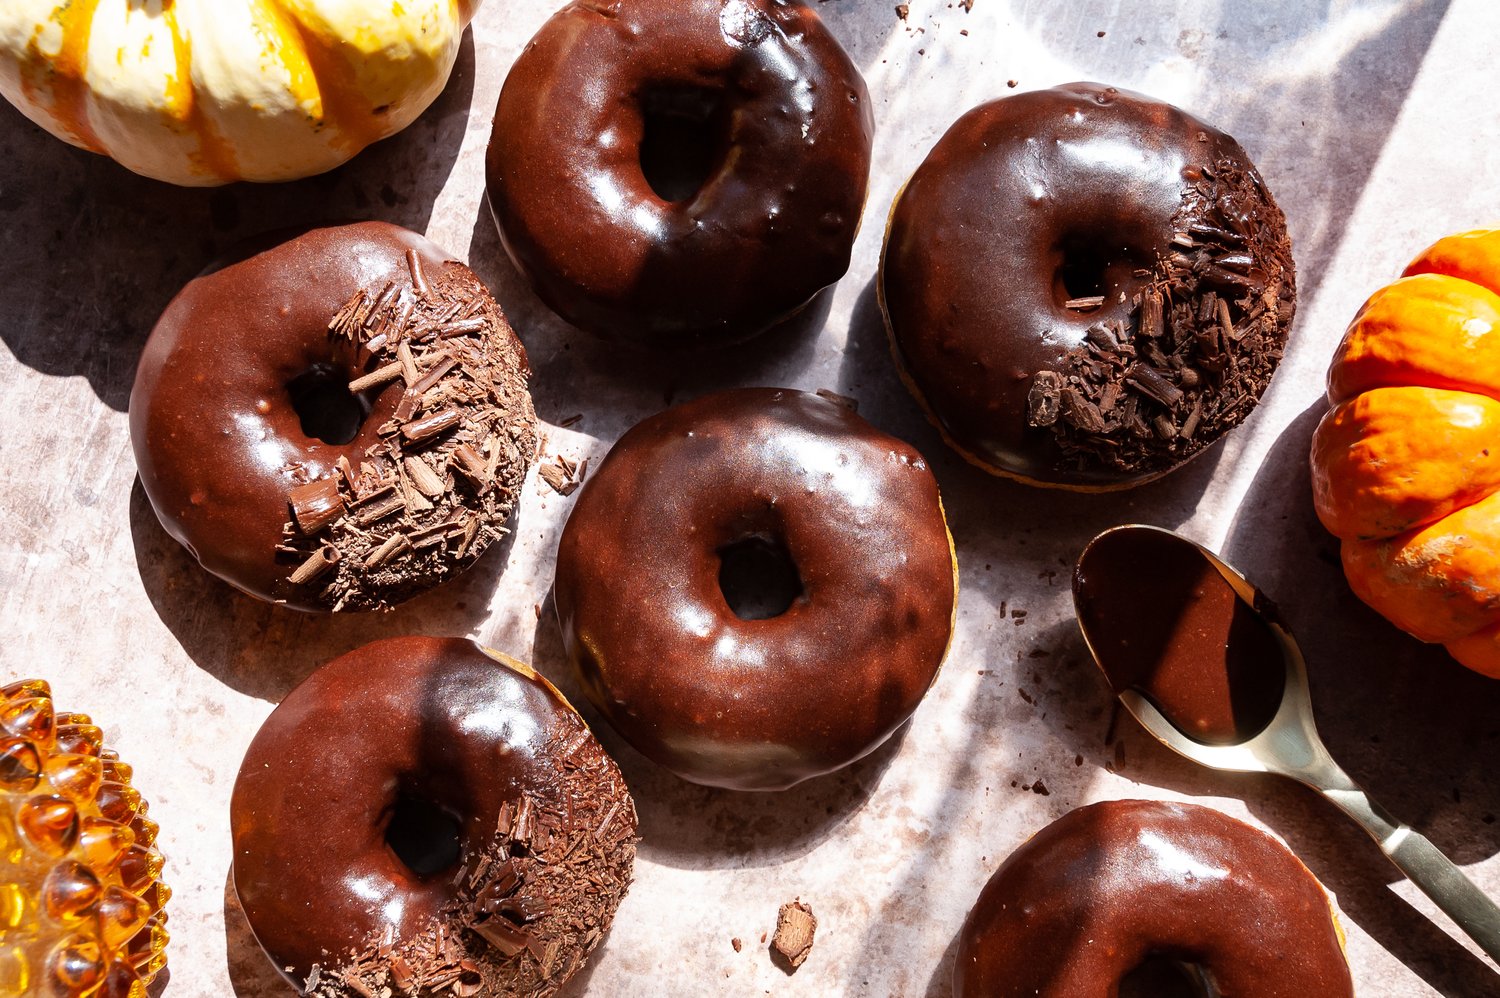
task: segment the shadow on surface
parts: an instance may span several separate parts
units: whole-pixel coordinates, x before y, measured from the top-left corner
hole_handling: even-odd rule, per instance
[[[1278,602],[1306,657],[1319,729],[1334,759],[1398,818],[1416,827],[1460,866],[1482,861],[1500,851],[1500,788],[1491,777],[1500,763],[1500,684],[1453,663],[1441,647],[1425,645],[1396,630],[1356,598],[1342,575],[1338,541],[1322,529],[1313,507],[1308,459],[1311,436],[1326,407],[1319,399],[1291,424],[1264,459],[1226,542],[1224,557],[1270,595],[1298,593]],[[1280,792],[1275,800],[1251,803],[1258,816],[1282,833],[1308,865],[1336,892],[1347,915],[1415,972],[1444,994],[1484,994],[1500,987],[1497,975],[1384,885],[1400,882],[1401,874],[1363,834],[1333,809],[1299,790]]]
[[[238,899],[231,868],[225,879],[223,908],[228,976],[237,998],[290,998],[300,993],[278,973],[256,940]]]
[[[1313,299],[1343,236],[1344,230],[1380,156],[1451,0],[1415,0],[1400,4],[1247,5],[1229,0],[1213,0],[1195,6],[1197,26],[1184,27],[1175,5],[1158,0],[1132,7],[1131,18],[1103,18],[1085,7],[1061,8],[1044,0],[1024,0],[1016,6],[1016,24],[1049,52],[1085,68],[1123,66],[1127,76],[1104,81],[1139,90],[1149,85],[1145,77],[1163,65],[1185,70],[1205,94],[1202,103],[1185,109],[1243,141],[1287,213],[1298,264],[1299,290],[1303,302]],[[1253,68],[1234,71],[1250,85],[1212,86],[1215,61]],[[1067,81],[1036,81],[1048,86]]]
[[[1078,664],[1068,659],[1057,637],[1063,626],[1043,629],[1038,636],[987,640],[983,657],[949,661],[940,680],[960,689],[977,670],[979,677],[967,699],[950,703],[949,710],[961,712],[961,739],[946,749],[949,756],[959,761],[929,814],[936,816],[969,816],[953,824],[941,817],[931,823],[931,836],[912,843],[893,843],[907,858],[880,903],[863,922],[862,939],[851,966],[879,965],[883,954],[899,950],[904,936],[934,931],[933,909],[952,908],[941,896],[953,883],[974,880],[972,897],[963,898],[955,918],[942,930],[953,933],[935,967],[911,968],[904,992],[944,998],[952,994],[954,964],[964,915],[1008,850],[974,822],[981,812],[1009,812],[1017,826],[1015,844],[1087,800],[1094,771],[1080,755],[1065,761],[1048,757],[1046,748],[1006,734],[1037,724],[1054,725],[1068,733],[1058,740],[1071,748],[1089,737],[1088,727],[1106,713],[1080,688]],[[977,872],[963,859],[978,834],[989,850]],[[1026,627],[1022,617],[1023,623],[1002,624],[1022,635]],[[1015,746],[1016,751],[996,750],[1000,744]],[[979,796],[983,804],[964,803]],[[965,572],[964,583],[976,572]]]
[[[0,337],[20,362],[47,375],[86,378],[98,397],[116,411],[126,410],[137,360],[150,329],[175,291],[233,244],[262,231],[376,217],[422,232],[457,158],[466,128],[475,75],[473,37],[466,31],[449,84],[432,106],[405,131],[374,145],[343,166],[319,176],[281,184],[237,184],[216,188],[181,188],[135,175],[104,157],[76,149],[52,137],[0,100],[0,162],[26,165],[0,180],[0,229],[27,237],[10,239],[0,261],[0,284],[13,298]]]
[[[797,382],[796,374],[814,363],[822,330],[831,310],[835,285],[816,294],[804,308],[760,336],[736,346],[698,352],[651,352],[616,344],[574,328],[555,314],[537,297],[504,251],[486,198],[475,219],[468,251],[469,266],[486,282],[526,346],[533,373],[530,385],[539,413],[550,420],[581,412],[590,432],[600,431],[610,440],[631,425],[665,407],[722,388],[756,385],[778,387]]]
[[[1387,808],[1418,828],[1461,865],[1478,862],[1500,852],[1500,788],[1492,777],[1500,762],[1500,684],[1453,663],[1441,647],[1421,644],[1387,623],[1355,597],[1342,574],[1338,540],[1325,532],[1314,513],[1308,457],[1311,436],[1325,409],[1320,399],[1292,422],[1262,463],[1228,535],[1224,557],[1279,603],[1306,656],[1318,726],[1333,756]]]
[[[954,991],[954,978],[956,957],[961,939],[961,928],[949,941],[933,970],[923,993],[923,998],[952,998]]]
[[[693,785],[642,756],[621,737],[586,696],[565,654],[551,592],[542,605],[533,643],[534,667],[563,692],[622,770],[638,807],[641,858],[678,869],[766,868],[806,853],[835,834],[874,795],[886,770],[898,753],[910,727],[909,721],[867,756],[844,768],[778,792],[745,792]]]
[[[141,584],[159,618],[197,666],[239,692],[275,703],[322,663],[378,638],[400,635],[470,636],[485,619],[499,578],[508,562],[518,524],[515,516],[507,525],[512,532],[493,546],[464,574],[386,613],[314,614],[291,610],[248,597],[202,569],[195,559],[163,530],[138,478],[130,496],[130,527]]]

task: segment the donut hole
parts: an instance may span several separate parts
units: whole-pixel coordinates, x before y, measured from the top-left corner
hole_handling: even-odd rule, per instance
[[[647,183],[660,199],[673,203],[689,200],[700,191],[721,164],[728,142],[728,115],[723,93],[709,88],[680,86],[659,86],[646,89],[641,99],[644,127],[640,150],[640,164]]]
[[[1119,998],[1217,998],[1219,992],[1210,983],[1205,973],[1199,966],[1168,955],[1153,954],[1121,979],[1118,992]]]
[[[1109,272],[1114,261],[1098,240],[1071,239],[1063,243],[1060,249],[1060,259],[1054,276],[1054,294],[1060,307],[1069,301],[1108,295],[1110,291]]]
[[[739,619],[748,621],[770,619],[786,613],[805,591],[795,562],[781,540],[761,535],[752,535],[725,546],[718,551],[720,559],[719,585],[727,605]]]
[[[400,862],[418,877],[428,877],[449,871],[457,864],[461,851],[459,820],[444,809],[418,796],[403,793],[397,799],[391,810],[384,837],[386,843]]]
[[[286,390],[300,422],[303,436],[336,446],[346,444],[354,440],[370,410],[370,405],[364,396],[349,392],[349,379],[342,370],[331,364],[315,364],[286,384]]]

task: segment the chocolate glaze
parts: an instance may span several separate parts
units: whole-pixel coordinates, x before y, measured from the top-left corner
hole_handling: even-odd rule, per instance
[[[413,287],[405,252],[416,251],[429,274],[464,286],[493,310],[508,369],[494,372],[494,381],[515,381],[516,419],[532,435],[536,419],[524,387],[525,353],[477,277],[423,236],[383,222],[367,222],[312,230],[275,245],[268,239],[193,279],[169,304],[152,332],[140,360],[130,404],[131,435],[141,483],[165,529],[197,558],[204,568],[250,595],[307,610],[331,608],[316,591],[287,584],[298,562],[276,557],[289,515],[288,494],[297,483],[333,477],[340,456],[358,468],[403,397],[400,378],[364,393],[360,401],[367,412],[352,440],[337,446],[306,434],[287,385],[316,367],[334,384],[348,384],[386,361],[329,334],[329,322],[361,288],[374,297],[391,281],[404,294]],[[463,565],[473,561],[499,529],[512,505],[508,501],[467,553]],[[513,476],[518,487],[532,449],[528,439]],[[383,605],[387,600],[373,597],[355,608]],[[396,598],[414,595],[409,586],[397,586]]]
[[[1220,994],[1261,998],[1353,998],[1353,982],[1322,886],[1289,850],[1266,834],[1201,805],[1115,800],[1079,808],[1048,826],[1012,854],[987,883],[960,933],[955,969],[956,998],[1111,998],[1123,977],[1155,955],[1198,965]]]
[[[1076,566],[1073,585],[1079,620],[1100,665],[1116,692],[1132,688],[1149,698],[1176,728],[1205,744],[1235,744],[1246,740],[1263,730],[1279,709],[1286,683],[1283,647],[1257,607],[1246,604],[1194,544],[1164,531],[1127,528],[1103,533],[1090,544]]]
[[[1138,294],[1167,280],[1160,262],[1174,252],[1173,237],[1193,181],[1211,164],[1230,164],[1249,184],[1225,210],[1261,220],[1273,234],[1272,261],[1256,261],[1290,292],[1290,254],[1283,218],[1236,140],[1175,107],[1132,93],[1091,83],[1077,83],[996,100],[969,111],[950,128],[916,172],[893,208],[879,286],[894,345],[910,385],[952,445],[985,469],[1038,484],[1088,489],[1116,488],[1155,477],[1199,451],[1244,414],[1200,434],[1183,455],[1165,455],[1159,465],[1131,472],[1078,459],[1063,450],[1052,427],[1028,425],[1028,397],[1037,372],[1066,370],[1066,359],[1092,325],[1118,322],[1130,327]],[[1091,257],[1099,266],[1099,308],[1069,309],[1065,267]],[[1289,302],[1277,320],[1281,340],[1292,316]]]
[[[707,396],[652,417],[625,434],[585,485],[561,538],[554,593],[566,647],[591,699],[636,749],[690,781],[739,789],[779,789],[841,767],[871,751],[907,720],[936,676],[951,634],[956,595],[956,571],[935,479],[922,457],[907,444],[881,433],[848,410],[809,393],[743,388]],[[732,613],[719,584],[721,549],[754,536],[784,545],[796,567],[803,590],[786,612],[768,619],[744,620]]]
[[[388,930],[386,952],[402,952],[446,922],[448,936],[477,944],[451,912],[463,898],[454,866],[420,877],[399,859],[384,837],[399,796],[414,796],[455,818],[459,827],[460,865],[469,867],[495,843],[503,805],[515,806],[525,793],[539,810],[598,825],[592,802],[624,802],[615,812],[634,830],[635,814],[618,771],[559,692],[525,666],[493,658],[469,640],[404,637],[377,641],[327,663],[291,692],[263,724],[242,762],[231,802],[235,888],[255,936],[278,969],[300,986],[318,964],[331,980]],[[591,766],[601,773],[583,802],[568,774]],[[601,923],[584,927],[603,931],[613,914],[616,895]],[[600,872],[629,878],[629,867]],[[557,913],[561,919],[578,918],[578,911]],[[481,947],[497,964],[507,961]]]
[[[551,18],[513,64],[497,105],[486,163],[488,197],[507,252],[544,301],[573,325],[647,346],[716,345],[744,339],[791,315],[846,272],[867,189],[874,123],[866,87],[857,69],[811,8],[797,0],[575,0]],[[670,203],[654,192],[641,165],[647,102],[710,103],[722,103],[710,117],[720,135],[711,173],[696,194]]]

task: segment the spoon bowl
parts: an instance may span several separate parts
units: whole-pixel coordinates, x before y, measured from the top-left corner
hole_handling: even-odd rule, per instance
[[[1206,548],[1174,532],[1154,526],[1132,524],[1109,529],[1092,540],[1077,563],[1082,568],[1100,541],[1127,532],[1145,532],[1161,535],[1164,542],[1191,545],[1231,588],[1236,598],[1256,611],[1275,637],[1285,675],[1281,704],[1267,725],[1256,734],[1236,744],[1208,744],[1183,733],[1150,699],[1134,688],[1118,691],[1120,701],[1150,733],[1177,753],[1210,768],[1228,771],[1283,774],[1306,782],[1334,762],[1323,745],[1315,727],[1305,661],[1289,630],[1282,624],[1273,604],[1250,582]],[[1084,639],[1096,663],[1102,668],[1101,648],[1097,647],[1088,627],[1083,625],[1082,602],[1086,597],[1076,573],[1073,587]]]
[[[1086,645],[1098,666],[1115,687],[1117,673],[1106,660],[1113,652],[1098,628],[1090,629],[1090,601],[1098,597],[1087,580],[1089,566],[1104,546],[1127,538],[1138,545],[1190,546],[1233,593],[1234,599],[1250,610],[1271,633],[1281,663],[1257,663],[1261,669],[1283,668],[1285,676],[1281,699],[1269,721],[1254,734],[1226,743],[1209,744],[1183,732],[1141,689],[1117,688],[1118,699],[1155,738],[1177,753],[1208,768],[1234,772],[1273,773],[1299,781],[1329,800],[1368,832],[1394,864],[1492,958],[1500,962],[1500,909],[1424,836],[1394,818],[1374,801],[1331,757],[1316,730],[1305,659],[1269,598],[1212,552],[1177,533],[1154,526],[1132,524],[1109,529],[1093,539],[1078,560],[1073,582],[1075,605]]]

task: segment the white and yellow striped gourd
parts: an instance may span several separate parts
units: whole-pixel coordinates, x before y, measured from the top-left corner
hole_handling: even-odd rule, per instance
[[[0,94],[43,128],[70,143],[109,156],[137,173],[182,185],[209,186],[237,180],[278,181],[310,176],[339,166],[371,143],[408,126],[440,93],[454,64],[463,32],[480,0],[0,0]]]

